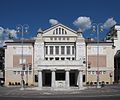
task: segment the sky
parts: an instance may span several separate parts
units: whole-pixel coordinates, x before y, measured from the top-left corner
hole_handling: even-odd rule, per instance
[[[50,19],[54,19],[63,24],[75,30],[78,30],[78,27],[75,26],[78,26],[74,24],[76,20],[80,17],[85,17],[90,18],[91,22],[99,24],[100,23],[105,23],[105,21],[109,18],[113,18],[116,22],[118,25],[120,22],[120,15],[119,10],[120,12],[120,5],[119,7],[120,1],[120,0],[0,0],[0,27],[4,28],[5,29],[14,29],[16,30],[17,25],[22,24],[20,25],[28,24],[29,26],[28,33],[24,34],[24,37],[28,38],[32,38],[36,36],[38,30],[40,27],[43,31],[44,30],[50,27],[51,25],[49,22]],[[90,31],[84,31],[84,37],[89,38],[87,37],[92,37],[90,29],[88,30]],[[109,31],[108,28],[106,32],[106,29],[105,32],[100,34],[101,37],[104,37],[107,32],[108,31]],[[19,34],[18,36],[18,40],[20,38]]]

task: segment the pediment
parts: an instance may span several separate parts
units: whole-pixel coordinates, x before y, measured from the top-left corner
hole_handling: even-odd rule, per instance
[[[55,25],[48,29],[44,31],[43,32],[43,36],[77,36],[77,32],[66,26],[62,24],[59,24]]]

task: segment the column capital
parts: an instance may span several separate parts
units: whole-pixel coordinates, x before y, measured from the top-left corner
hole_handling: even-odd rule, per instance
[[[83,70],[82,69],[78,69],[79,72],[83,72]]]
[[[70,71],[70,68],[66,68],[65,71]]]
[[[38,72],[40,72],[44,69],[38,69]]]
[[[56,70],[55,68],[53,68],[49,70],[53,71],[57,71]]]

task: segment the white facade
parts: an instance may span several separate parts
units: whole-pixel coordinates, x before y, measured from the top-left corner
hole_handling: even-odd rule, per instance
[[[17,42],[14,41],[10,42],[6,42],[5,57],[5,85],[8,86],[12,84],[21,83],[21,72],[24,71],[24,75],[23,78],[28,85],[32,85],[36,86],[41,90],[45,88],[43,87],[51,87],[49,88],[53,90],[56,89],[70,89],[74,87],[80,89],[82,89],[84,84],[87,82],[94,82],[94,84],[97,80],[95,75],[89,73],[96,72],[97,70],[95,58],[97,54],[96,46],[96,42],[86,42],[82,35],[82,33],[78,32],[75,31],[61,24],[58,24],[44,31],[38,32],[37,37],[33,40],[28,41],[24,41],[23,50],[23,54],[24,58],[22,59],[26,69],[22,70],[21,61],[21,54],[22,48],[21,41]],[[109,75],[111,71],[114,76],[114,61],[114,60],[109,59],[114,57],[114,49],[112,49],[112,42],[106,42],[104,43],[100,43],[99,50],[99,56],[105,59],[105,61],[101,59],[101,63],[103,63],[100,68],[101,73],[105,73],[101,75],[100,76],[100,82],[104,81],[110,84],[114,81],[114,77],[113,75],[111,79]],[[93,63],[90,69],[89,66],[89,60]],[[29,64],[31,64],[32,69],[29,69]],[[93,59],[94,61],[90,60],[89,58]],[[110,55],[108,55],[108,52],[110,52]]]
[[[45,86],[48,85],[52,87],[52,89],[65,88],[70,88],[71,83],[70,82],[72,81],[72,77],[70,77],[71,73],[71,72],[75,74],[74,77],[76,76],[75,82],[72,82],[81,89],[82,87],[82,75],[84,70],[85,72],[85,65],[83,64],[83,60],[85,60],[85,42],[83,37],[82,36],[78,36],[77,32],[61,24],[57,24],[59,25],[54,26],[49,29],[42,32],[43,33],[38,33],[38,36],[36,37],[35,46],[34,44],[35,50],[34,58],[35,66],[35,70],[39,71],[38,72],[38,86],[42,89],[44,83]],[[47,84],[47,82],[45,82],[47,77],[46,74],[48,70],[49,75],[51,75],[51,80],[48,82],[51,84]],[[63,78],[58,78],[61,77]],[[81,50],[81,54],[80,52]]]

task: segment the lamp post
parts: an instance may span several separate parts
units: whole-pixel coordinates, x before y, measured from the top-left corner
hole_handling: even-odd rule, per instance
[[[101,87],[99,83],[99,73],[100,75],[99,70],[99,33],[103,31],[103,27],[102,23],[96,24],[95,22],[92,27],[93,28],[93,32],[96,32],[97,34],[97,84],[96,88],[100,88]]]
[[[28,30],[29,26],[26,24],[22,25],[20,24],[16,27],[17,29],[17,33],[21,33],[21,38],[22,36],[21,41],[21,63],[22,67],[21,74],[21,86],[20,90],[24,90],[24,78],[23,80],[24,74],[24,68],[25,70],[24,66],[25,68],[24,64],[25,65],[23,61],[23,55],[24,57],[23,50],[23,34],[28,32]]]

